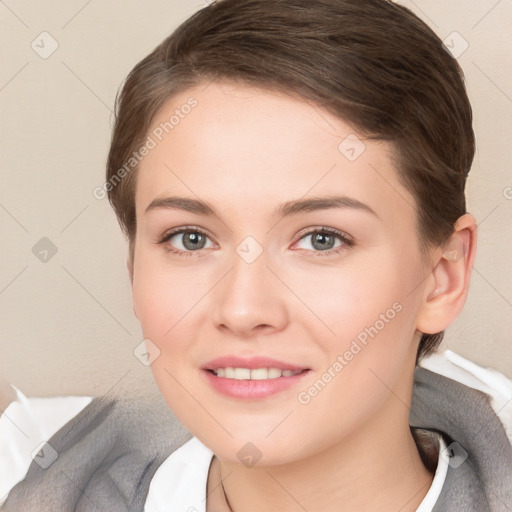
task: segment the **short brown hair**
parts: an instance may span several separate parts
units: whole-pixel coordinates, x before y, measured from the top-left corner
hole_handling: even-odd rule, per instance
[[[203,81],[228,80],[295,95],[310,101],[345,120],[365,137],[390,141],[394,149],[399,178],[416,199],[419,238],[422,248],[443,244],[452,233],[456,220],[466,212],[464,188],[475,150],[471,107],[466,93],[461,68],[432,30],[408,9],[387,0],[222,0],[200,10],[182,24],[131,71],[117,97],[115,122],[107,165],[107,182],[112,179],[146,137],[151,121],[164,102],[177,93]],[[133,251],[136,229],[135,200],[136,168],[108,190],[110,201]],[[422,335],[417,360],[436,349],[443,337],[442,333]]]

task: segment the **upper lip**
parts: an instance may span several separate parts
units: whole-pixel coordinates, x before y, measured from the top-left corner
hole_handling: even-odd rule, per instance
[[[277,368],[283,370],[290,370],[295,371],[309,369],[303,366],[299,366],[264,356],[254,356],[245,358],[241,357],[228,355],[226,356],[219,357],[208,362],[203,366],[203,369],[210,370],[215,370],[219,368],[225,368],[229,367],[236,368],[246,368],[250,369],[267,368]]]

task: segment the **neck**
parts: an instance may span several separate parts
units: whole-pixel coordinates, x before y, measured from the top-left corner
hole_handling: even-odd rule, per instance
[[[358,512],[375,511],[411,512],[415,511],[428,491],[434,476],[423,464],[409,427],[409,408],[391,394],[387,402],[372,420],[327,449],[305,459],[281,465],[248,467],[228,461],[216,461],[219,488],[211,494],[210,504],[219,503],[221,493],[224,510],[249,512],[281,510],[291,512],[309,510],[321,510],[325,512],[340,512],[358,510]]]

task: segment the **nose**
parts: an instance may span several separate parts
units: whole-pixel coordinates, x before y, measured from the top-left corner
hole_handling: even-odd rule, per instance
[[[216,328],[238,337],[247,338],[283,330],[289,321],[285,290],[282,284],[267,266],[267,260],[264,253],[255,261],[250,264],[236,254],[234,255],[232,268],[215,288],[215,293],[212,300],[214,310],[212,317]]]

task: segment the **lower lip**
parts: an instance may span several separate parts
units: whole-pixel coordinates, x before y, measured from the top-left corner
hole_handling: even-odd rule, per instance
[[[306,370],[299,374],[287,377],[280,377],[271,379],[257,380],[241,380],[219,377],[209,371],[205,370],[204,372],[211,386],[217,391],[224,395],[235,398],[246,399],[253,399],[264,398],[289,389],[298,384],[311,370]]]

